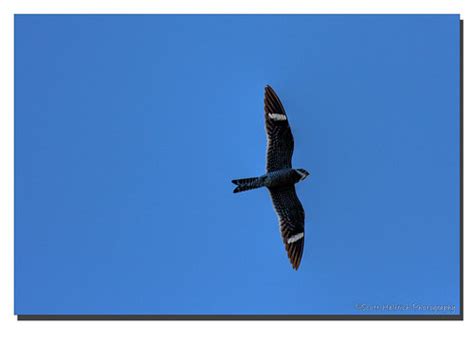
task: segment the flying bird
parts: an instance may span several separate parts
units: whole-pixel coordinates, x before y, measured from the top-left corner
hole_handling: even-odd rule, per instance
[[[264,108],[265,126],[267,138],[266,172],[263,176],[231,180],[237,187],[232,192],[236,193],[262,187],[266,187],[269,191],[275,210],[279,218],[279,227],[286,251],[293,268],[297,271],[301,262],[304,244],[304,227],[305,215],[303,207],[296,194],[295,184],[305,179],[309,174],[305,169],[293,169],[292,164],[292,156],[294,148],[294,140],[285,110],[279,98],[270,85],[265,86]]]

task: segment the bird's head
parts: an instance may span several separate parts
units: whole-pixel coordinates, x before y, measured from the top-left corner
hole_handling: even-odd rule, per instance
[[[296,169],[297,174],[298,173],[300,177],[299,181],[301,181],[305,179],[306,177],[310,175],[309,172],[304,169]]]

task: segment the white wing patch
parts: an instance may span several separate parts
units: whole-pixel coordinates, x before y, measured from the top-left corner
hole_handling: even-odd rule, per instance
[[[303,238],[304,237],[304,233],[302,233],[304,232],[300,233],[290,237],[287,241],[288,244],[293,243]]]
[[[276,121],[283,121],[287,120],[287,119],[286,115],[277,113],[268,113],[269,118]]]

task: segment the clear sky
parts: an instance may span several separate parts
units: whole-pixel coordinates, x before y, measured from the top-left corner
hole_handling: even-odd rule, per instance
[[[22,314],[410,314],[459,313],[459,302],[460,153],[459,142],[459,15],[381,16],[43,16],[17,15],[15,19],[15,313]],[[295,139],[293,165],[310,171],[311,175],[296,188],[306,212],[305,250],[299,271],[291,269],[279,234],[277,218],[265,189],[233,195],[231,179],[264,174],[266,141],[263,123],[263,88],[271,83],[285,105]],[[357,305],[403,304],[456,305],[455,312],[360,310]]]

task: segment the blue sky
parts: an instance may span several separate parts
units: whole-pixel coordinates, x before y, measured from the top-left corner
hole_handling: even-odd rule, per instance
[[[15,16],[15,314],[353,314],[372,313],[437,314],[429,311],[359,311],[357,304],[377,305],[394,304],[454,305],[459,312],[459,15],[381,16],[123,16]],[[295,138],[294,166],[304,168],[312,174],[296,188],[306,212],[305,250],[300,270],[293,271],[286,256],[268,193],[264,189],[235,195],[230,179],[264,174],[266,141],[263,124],[263,87],[270,83],[284,102]]]

